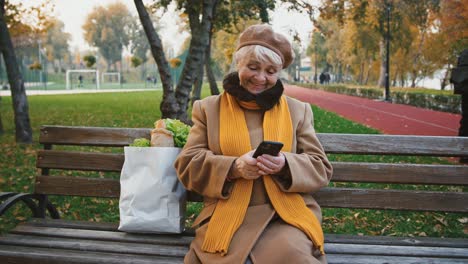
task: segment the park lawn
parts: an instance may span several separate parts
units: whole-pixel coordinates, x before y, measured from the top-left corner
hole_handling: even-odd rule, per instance
[[[138,127],[149,128],[160,117],[159,104],[162,94],[160,90],[140,92],[34,96],[29,96],[30,116],[34,134],[34,145],[17,145],[14,140],[13,116],[10,97],[3,97],[0,106],[0,111],[6,133],[0,137],[0,192],[29,192],[33,190],[34,176],[39,173],[35,167],[36,151],[42,147],[37,143],[40,125],[63,125],[117,127]],[[372,234],[387,235],[410,236],[463,237],[468,237],[466,227],[466,216],[461,214],[417,213],[390,211],[331,209],[324,209],[324,232],[331,233]],[[57,207],[64,219],[83,220],[101,222],[118,222],[118,199],[83,198],[75,197],[53,197],[49,198]],[[315,127],[317,132],[342,133],[374,134],[379,132],[313,106]],[[410,157],[387,157],[383,159],[376,159],[372,157],[350,155],[344,156],[330,155],[330,160],[368,160],[372,162],[391,161],[389,162],[448,163],[448,161],[430,158]],[[9,230],[22,221],[27,220],[30,216],[25,206],[19,205],[10,209],[8,214],[0,219],[0,233]],[[191,202],[188,207],[188,223],[190,223],[200,210],[201,204]],[[105,177],[118,179],[119,175],[115,173],[101,173],[83,172],[75,175],[85,175],[91,177]],[[450,188],[465,192],[461,187],[415,186],[409,188],[430,189]],[[397,185],[384,185],[385,188],[402,188]],[[379,185],[362,184],[371,188]],[[207,96],[207,89],[204,89],[204,96]]]

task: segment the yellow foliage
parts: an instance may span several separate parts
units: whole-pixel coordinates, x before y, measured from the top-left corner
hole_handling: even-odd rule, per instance
[[[182,62],[179,58],[174,58],[170,59],[169,63],[172,68],[176,68],[180,66]]]

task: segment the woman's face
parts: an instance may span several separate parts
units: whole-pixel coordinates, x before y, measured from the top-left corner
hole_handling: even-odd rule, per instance
[[[238,70],[240,82],[241,85],[252,94],[258,94],[273,87],[276,83],[278,79],[281,68],[282,67],[271,63],[260,62],[255,59],[248,59],[239,66]]]

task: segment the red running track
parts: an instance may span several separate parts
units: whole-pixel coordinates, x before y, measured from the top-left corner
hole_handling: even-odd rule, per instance
[[[298,99],[302,101],[307,102],[329,111],[334,112],[345,118],[368,126],[376,129],[385,134],[402,135],[420,135],[443,136],[457,136],[461,115],[436,111],[400,104],[395,104],[328,92],[291,85],[285,85],[285,94]]]

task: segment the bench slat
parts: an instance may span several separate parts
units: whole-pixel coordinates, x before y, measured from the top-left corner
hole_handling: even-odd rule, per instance
[[[78,250],[83,251],[94,252],[131,254],[153,256],[177,257],[182,258],[186,253],[188,249],[188,245],[184,246],[158,244],[118,242],[89,239],[73,238],[51,237],[41,237],[26,235],[20,235],[10,234],[0,238],[0,245],[14,245],[21,246],[42,247],[58,249]],[[409,257],[431,257],[454,258],[463,258],[468,259],[468,250],[461,248],[445,248],[439,247],[417,246],[365,245],[355,245],[347,244],[325,243],[325,249],[328,254],[361,254],[371,256],[383,256],[387,255]]]
[[[315,195],[319,204],[323,207],[350,208],[383,209],[409,210],[432,211],[465,212],[468,210],[468,206],[465,202],[468,198],[468,193],[444,192],[414,191],[366,189],[344,188],[325,188]],[[119,180],[107,179],[55,176],[38,176],[36,184],[36,192],[41,194],[102,197],[115,198],[119,197],[120,187]],[[187,198],[191,200],[191,196]]]
[[[468,166],[458,165],[438,165],[416,164],[399,164],[377,163],[338,162],[332,162],[333,170],[333,174],[332,181],[337,182],[359,182],[382,183],[396,183],[413,184],[436,185],[468,185]]]
[[[328,254],[360,254],[372,256],[373,255],[382,256],[389,255],[393,256],[416,257],[431,257],[454,258],[466,258],[468,261],[468,250],[461,248],[448,248],[436,247],[404,246],[382,245],[363,245],[341,244],[327,243],[329,244],[325,244],[325,249]]]
[[[115,179],[77,177],[63,176],[36,176],[35,193],[39,194],[54,195],[77,196],[86,196],[108,198],[119,198],[120,194],[120,181]],[[202,202],[202,196],[192,192],[188,192],[187,197],[187,201]]]
[[[119,128],[97,127],[80,127],[58,126],[41,126],[39,142],[42,144],[65,145],[109,146],[121,147],[128,145],[136,138],[149,138],[151,129],[147,128]]]
[[[412,257],[385,256],[377,256],[354,254],[328,254],[327,259],[328,263],[333,264],[333,263],[348,264],[386,264],[393,263],[404,264],[427,263],[433,263],[456,264],[466,264],[468,259],[462,258],[440,258],[436,257],[432,258]]]
[[[156,245],[145,243],[130,243],[89,239],[51,237],[41,237],[26,235],[13,235],[4,236],[0,238],[0,244],[23,246],[40,247],[55,249],[73,250],[89,252],[104,253],[110,253],[133,254],[143,256],[157,256],[174,257],[183,258],[189,246],[181,246],[160,244]],[[328,242],[325,246],[326,253],[330,255],[337,254],[364,255],[370,257],[378,256],[407,257],[444,258],[449,259],[453,258],[458,259],[468,259],[468,251],[464,248],[450,248],[419,246],[405,246],[375,245],[365,244],[367,245],[338,244]]]
[[[141,243],[159,245],[166,245],[183,246],[188,247],[193,238],[188,236],[182,235],[159,234],[155,235],[145,234],[131,234],[117,231],[117,227],[112,231],[89,230],[85,229],[76,229],[56,227],[43,227],[23,225],[20,225],[10,232],[12,234],[47,237],[48,236],[64,238],[83,239],[88,239],[104,241],[112,241],[130,243]]]
[[[11,233],[40,236],[69,237],[109,240],[127,242],[135,242],[157,244],[161,244],[188,245],[194,236],[193,232],[189,234],[187,232],[180,235],[155,235],[131,234],[117,231],[118,223],[98,223],[94,222],[50,219],[42,219],[36,218],[17,226]],[[360,245],[377,245],[410,246],[441,247],[462,248],[468,248],[468,240],[460,238],[408,237],[378,236],[364,236],[336,234],[325,234],[325,243]],[[103,226],[111,227],[103,230]]]
[[[50,150],[39,150],[36,167],[40,168],[61,169],[92,171],[109,171],[120,172],[122,168],[125,159],[123,154],[104,153],[81,152]]]
[[[119,180],[110,179],[78,177],[56,176],[37,176],[36,178],[35,193],[42,194],[74,196],[85,196],[111,198],[119,198],[120,190],[120,184]]]
[[[325,241],[327,242],[339,244],[349,244],[353,245],[360,244],[364,245],[368,244],[373,245],[384,245],[407,246],[418,246],[441,247],[468,248],[468,240],[461,238],[445,238],[423,237],[405,237],[383,236],[363,236],[357,235],[335,234],[325,234]]]
[[[458,165],[436,165],[414,164],[396,164],[374,163],[338,162],[332,162],[334,173],[332,181],[355,182],[393,183],[416,184],[447,185],[468,185],[468,170],[468,166]],[[67,169],[89,171],[107,171],[120,172],[124,162],[124,154],[102,153],[80,152],[49,150],[39,150],[36,167],[40,168],[59,169]]]
[[[468,156],[468,138],[443,136],[412,136],[406,135],[402,136],[388,135],[376,135],[344,134],[336,134],[330,133],[324,134],[318,133],[317,135],[324,148],[327,153],[356,154],[366,154],[407,155],[416,156],[420,155],[425,156],[427,155],[445,157],[443,156]]]
[[[178,257],[182,258],[188,250],[188,246],[166,245],[161,244],[157,245],[153,244],[117,242],[113,241],[105,241],[105,243],[101,240],[82,239],[74,238],[65,238],[49,237],[45,239],[43,237],[9,234],[0,238],[0,245],[4,244],[21,246],[42,247],[60,249],[78,249],[81,251],[110,253],[133,254],[140,255],[157,256]]]
[[[380,209],[409,210],[424,211],[466,212],[468,209],[468,205],[466,202],[468,199],[468,193],[456,192],[441,192],[419,191],[367,189],[347,188],[323,188],[314,196],[321,207],[345,208]]]
[[[122,264],[152,264],[156,263],[165,264],[183,264],[183,258],[164,257],[156,256],[140,256],[132,254],[121,254],[98,252],[94,252],[74,250],[68,250],[49,248],[20,246],[2,245],[0,248],[0,259],[2,263],[15,264],[61,264],[65,263],[70,264],[113,264],[117,263]]]
[[[420,155],[449,156],[468,156],[468,138],[443,136],[428,136],[422,137],[418,136],[372,135],[346,134],[321,133],[317,134],[327,153],[358,154],[412,155],[415,156]],[[49,126],[41,126],[40,144],[75,145],[104,146],[116,146],[121,147],[132,143],[135,138],[149,138],[151,129],[147,128],[123,128],[89,127]]]

